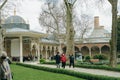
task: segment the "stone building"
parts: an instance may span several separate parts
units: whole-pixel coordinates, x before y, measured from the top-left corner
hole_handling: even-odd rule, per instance
[[[4,42],[4,46],[5,50],[8,54],[8,56],[12,58],[12,60],[23,62],[24,60],[28,60],[28,56],[29,57],[33,59],[39,60],[40,58],[41,57],[47,59],[50,57],[55,55],[58,50],[59,44],[58,42],[51,38],[53,37],[49,36],[46,34],[39,32],[35,32],[37,31],[30,30],[30,27],[22,17],[18,16],[15,13],[14,15],[7,18],[2,24],[2,26],[6,31]]]
[[[75,38],[75,51],[76,55],[78,52],[82,53],[83,56],[87,56],[88,55],[92,57],[93,56],[97,54],[103,54],[107,56],[109,56],[110,50],[110,45],[111,33],[104,29],[104,26],[100,26],[99,23],[99,17],[97,16],[95,17],[94,18],[94,28],[90,36],[89,37],[84,39],[82,43]],[[63,50],[65,51],[66,49],[65,45],[62,45]]]
[[[54,36],[52,35],[45,34],[40,32],[35,32],[37,31],[30,30],[30,27],[23,18],[14,14],[14,15],[7,18],[2,24],[2,27],[7,30],[6,31],[4,45],[5,51],[9,54],[7,55],[13,59],[11,60],[16,60],[22,62],[23,62],[25,58],[27,61],[28,57],[31,57],[37,60],[41,59],[39,58],[41,57],[45,59],[49,59],[55,55],[57,51],[63,52],[61,51],[62,49],[64,53],[66,51],[65,42],[63,39],[61,39],[58,41],[56,41]],[[99,23],[99,17],[95,17],[94,22],[94,29],[90,36],[89,37],[84,39],[82,44],[75,38],[75,54],[78,54],[76,53],[81,52],[83,56],[90,55],[88,56],[92,56],[96,54],[104,54],[108,56],[109,56],[110,48],[109,42],[111,37],[109,32],[108,31],[104,29],[104,26],[100,26]]]

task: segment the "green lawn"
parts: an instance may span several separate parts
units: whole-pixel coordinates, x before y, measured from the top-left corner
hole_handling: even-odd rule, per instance
[[[85,80],[83,79],[82,79],[70,76],[67,75],[54,73],[48,72],[43,71],[29,68],[24,67],[16,65],[11,65],[11,69],[14,74],[13,73],[14,77],[14,80]]]
[[[116,66],[118,67],[116,68],[120,68],[120,64]]]

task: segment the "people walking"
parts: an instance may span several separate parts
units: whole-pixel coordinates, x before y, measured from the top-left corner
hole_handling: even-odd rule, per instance
[[[57,68],[60,68],[60,56],[58,51],[55,57]]]
[[[74,58],[73,54],[71,55],[69,55],[69,60],[70,62],[69,67],[73,66],[74,69]]]
[[[61,57],[62,67],[65,68],[66,64],[66,57],[64,53],[61,55]]]
[[[12,80],[12,77],[10,67],[8,63],[7,57],[7,53],[3,51],[2,51],[1,55],[2,54],[0,58],[0,80]]]

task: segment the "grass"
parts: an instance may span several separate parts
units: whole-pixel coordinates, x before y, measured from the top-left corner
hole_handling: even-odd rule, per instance
[[[24,67],[16,65],[11,65],[11,69],[13,73],[14,78],[12,79],[15,80],[83,80],[85,79],[81,79],[76,77],[69,76],[67,75],[54,73],[48,72],[43,71],[29,68]]]
[[[120,64],[116,66],[118,67],[116,68],[120,68]]]

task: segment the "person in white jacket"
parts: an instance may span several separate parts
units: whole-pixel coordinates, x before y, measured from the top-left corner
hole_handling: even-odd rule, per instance
[[[8,63],[7,57],[7,53],[4,51],[2,51],[0,59],[0,80],[12,80],[12,77],[10,67]]]

